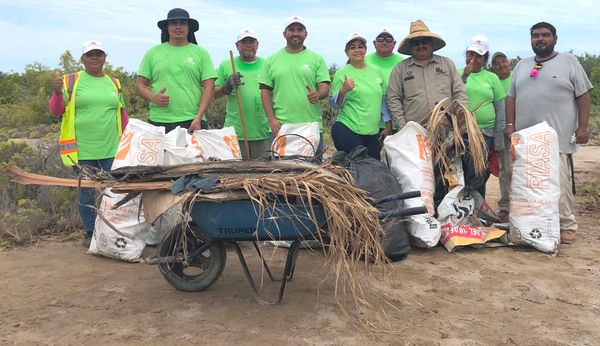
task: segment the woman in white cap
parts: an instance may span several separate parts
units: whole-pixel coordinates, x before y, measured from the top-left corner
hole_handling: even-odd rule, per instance
[[[105,74],[103,69],[106,59],[106,55],[102,43],[93,39],[83,44],[81,60],[85,70],[62,76],[57,72],[53,83],[54,91],[49,103],[50,112],[55,116],[62,116],[61,130],[59,144],[59,151],[64,164],[73,168],[74,174],[78,177],[81,166],[88,166],[103,170],[110,171],[119,143],[119,138],[127,124],[127,114],[124,107],[125,104],[121,92],[121,85],[118,80]],[[85,235],[82,245],[89,247],[94,229],[96,214],[95,210],[92,206],[96,203],[95,193],[94,189],[82,188],[79,195],[78,209],[84,227]]]
[[[387,88],[385,76],[379,68],[365,63],[366,43],[364,36],[358,33],[352,33],[346,38],[345,52],[348,58],[348,64],[337,71],[334,76],[332,86],[332,94],[330,101],[332,107],[339,110],[337,121],[333,124],[331,133],[336,149],[349,153],[356,147],[360,145],[367,147],[369,156],[380,160],[381,143],[383,138],[391,133],[392,127],[391,119],[384,99]],[[386,128],[380,132],[379,126],[380,119],[385,122]]]
[[[486,65],[489,58],[489,47],[487,38],[483,35],[476,35],[471,40],[466,51],[466,67],[461,71],[468,99],[468,109],[475,113],[476,120],[484,136],[488,152],[491,152],[495,146],[502,149],[504,145],[504,139],[503,134],[505,121],[504,102],[506,95],[505,91],[497,75],[489,71],[483,69]],[[482,196],[485,197],[485,183],[478,189]],[[489,173],[488,171],[485,181],[489,178]]]

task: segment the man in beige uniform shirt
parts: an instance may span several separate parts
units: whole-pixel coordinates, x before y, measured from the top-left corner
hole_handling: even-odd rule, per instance
[[[399,130],[404,127],[407,121],[413,121],[423,124],[428,114],[440,100],[449,97],[466,105],[467,99],[463,82],[453,62],[448,58],[432,54],[446,45],[440,35],[430,32],[423,20],[418,20],[410,24],[409,34],[401,43],[398,49],[399,53],[410,55],[410,57],[400,62],[392,71],[389,82],[387,96],[387,104],[390,112]]]

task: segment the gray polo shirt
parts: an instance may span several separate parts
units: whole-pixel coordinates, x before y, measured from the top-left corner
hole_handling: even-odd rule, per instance
[[[559,141],[559,152],[567,154],[574,153],[577,149],[577,145],[569,143],[570,135],[574,133],[578,125],[578,112],[576,98],[590,91],[593,87],[577,58],[570,53],[560,53],[552,59],[542,63],[542,67],[535,78],[531,76],[531,71],[536,64],[534,57],[523,59],[517,64],[512,74],[512,80],[508,95],[515,99],[515,127],[517,131],[545,121],[557,132]]]
[[[414,121],[422,124],[428,114],[440,100],[449,97],[466,105],[468,102],[463,83],[454,64],[450,59],[434,54],[426,66],[421,66],[411,57],[400,62],[392,71],[389,82],[387,96],[387,104],[390,112],[399,129],[403,127],[407,121]]]

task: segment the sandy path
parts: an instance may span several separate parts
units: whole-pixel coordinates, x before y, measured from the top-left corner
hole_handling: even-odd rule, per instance
[[[518,345],[597,345],[600,338],[600,238],[597,228],[599,216],[596,212],[577,212],[581,227],[576,244],[561,247],[561,255],[553,257],[525,248],[466,249],[450,254],[440,247],[426,251],[413,250],[407,260],[389,265],[393,275],[403,284],[388,294],[404,297],[398,304],[399,310],[392,317],[401,321],[396,325],[400,335],[364,334],[353,328],[348,319],[341,314],[333,299],[331,282],[318,286],[324,271],[320,257],[305,251],[301,252],[294,280],[289,284],[282,305],[265,307],[255,303],[233,252],[228,252],[228,262],[222,278],[210,290],[199,293],[184,293],[175,290],[163,279],[156,266],[125,263],[86,254],[78,242],[44,241],[33,247],[0,251],[0,344],[259,344],[324,344],[469,345],[513,344]],[[584,147],[575,157],[578,184],[587,179],[590,172],[600,170],[600,147]],[[496,208],[497,182],[493,179],[489,184],[490,205]],[[258,268],[256,256],[246,249],[253,268]],[[279,252],[272,265],[279,266],[283,263]]]

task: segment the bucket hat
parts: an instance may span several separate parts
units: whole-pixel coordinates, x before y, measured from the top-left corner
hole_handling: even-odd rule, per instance
[[[192,43],[197,44],[194,33],[199,29],[199,24],[197,20],[190,18],[189,13],[184,9],[178,8],[174,8],[169,11],[166,19],[161,20],[157,22],[157,26],[161,29],[161,42],[165,42],[169,41],[168,26],[168,22],[171,20],[187,20],[189,26],[188,41]]]
[[[428,37],[432,39],[433,49],[434,52],[442,48],[446,45],[445,41],[438,35],[430,31],[425,22],[421,20],[416,20],[418,21],[411,22],[409,30],[409,35],[403,39],[398,49],[398,52],[407,55],[411,55],[411,51],[410,42],[413,39],[423,37]]]

